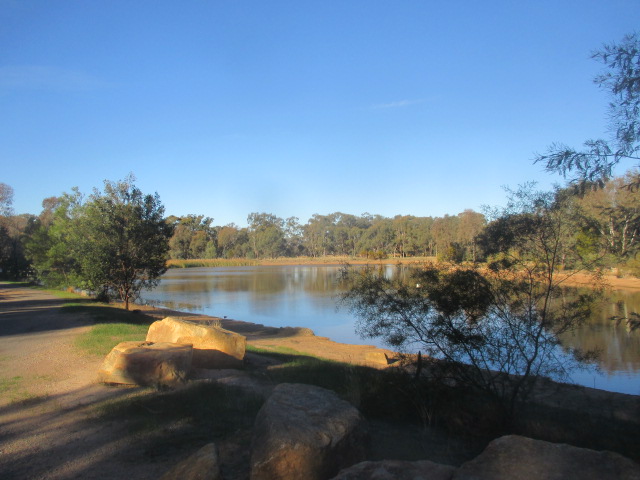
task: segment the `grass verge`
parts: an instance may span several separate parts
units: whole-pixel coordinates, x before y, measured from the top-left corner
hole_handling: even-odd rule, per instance
[[[394,264],[401,263],[406,264],[423,263],[429,261],[435,261],[435,257],[417,257],[395,258],[391,257],[377,260],[360,257],[340,256],[326,256],[322,257],[282,257],[270,259],[252,259],[244,258],[222,259],[218,258],[214,259],[172,259],[167,262],[169,268],[212,267],[264,266],[291,265],[338,265],[343,263],[358,264]]]
[[[252,427],[254,418],[263,402],[261,397],[237,388],[206,382],[195,382],[183,388],[169,391],[161,391],[146,389],[125,398],[107,401],[97,407],[97,416],[104,419],[127,420],[134,431],[162,429],[175,422],[181,422],[191,425],[193,431],[199,431],[201,436],[213,439],[227,435],[239,428]]]
[[[190,454],[207,443],[215,442],[221,452],[221,467],[224,478],[248,478],[249,453],[252,427],[257,413],[264,401],[261,397],[237,388],[205,382],[198,382],[173,391],[159,391],[147,389],[120,399],[107,401],[97,407],[95,411],[98,420],[124,425],[131,438],[132,446],[136,451],[136,457],[151,461],[169,456],[183,457]]]
[[[105,356],[119,343],[126,341],[144,341],[146,337],[148,326],[123,323],[99,324],[93,327],[87,332],[78,336],[75,340],[75,346],[86,354]]]
[[[62,313],[79,314],[84,314],[90,317],[95,324],[89,331],[76,337],[74,344],[81,351],[86,354],[100,356],[106,356],[114,346],[121,342],[128,341],[144,341],[150,324],[154,320],[142,314],[113,307],[106,304],[93,302],[74,302],[64,305],[61,309]]]
[[[334,391],[340,396],[358,408],[366,417],[417,422],[423,422],[419,412],[407,396],[402,393],[403,385],[411,383],[411,378],[399,369],[382,370],[323,359],[302,354],[288,347],[275,347],[273,350],[248,346],[247,351],[278,360],[279,364],[269,367],[266,372],[260,372],[261,375],[266,375],[269,381],[276,383],[298,383],[311,384]]]

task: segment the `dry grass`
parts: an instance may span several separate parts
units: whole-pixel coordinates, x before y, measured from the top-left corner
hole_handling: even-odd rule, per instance
[[[230,259],[190,259],[186,260],[172,259],[167,262],[169,268],[210,267],[262,266],[310,265],[337,265],[348,263],[353,265],[376,264],[421,264],[427,262],[436,262],[435,257],[408,257],[404,258],[396,257],[391,257],[379,260],[368,259],[360,257],[340,256],[305,257],[282,257],[270,259],[248,259],[244,258]]]

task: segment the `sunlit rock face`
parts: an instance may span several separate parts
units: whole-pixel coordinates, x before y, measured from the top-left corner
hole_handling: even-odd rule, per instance
[[[279,384],[257,415],[251,449],[251,480],[323,480],[333,477],[342,469],[365,459],[367,438],[365,422],[356,408],[347,402],[342,400],[333,392],[316,386],[299,384]]]
[[[150,386],[173,386],[185,382],[191,369],[193,350],[191,345],[184,345],[168,343],[133,342],[121,342],[107,355],[98,374],[99,381],[105,383]]]
[[[237,368],[243,365],[246,346],[246,337],[219,327],[201,322],[188,321],[172,317],[168,317],[160,321],[154,322],[150,327],[146,338],[147,342],[167,342],[181,344],[191,344],[193,348],[193,367],[209,369],[224,368]]]

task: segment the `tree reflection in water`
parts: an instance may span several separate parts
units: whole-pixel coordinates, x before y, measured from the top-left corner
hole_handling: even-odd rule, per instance
[[[160,284],[155,290],[143,293],[141,301],[173,309],[231,318],[274,326],[298,326],[311,328],[318,335],[349,343],[373,343],[370,339],[364,340],[357,338],[353,328],[354,319],[345,309],[336,309],[339,266],[264,266],[249,267],[171,269],[164,275]],[[640,317],[632,315],[640,313],[640,292],[614,291],[607,294],[607,300],[593,316],[591,322],[580,329],[561,338],[566,346],[600,351],[600,373],[589,371],[572,376],[577,383],[627,393],[640,394]],[[387,275],[403,274],[392,266],[383,267]],[[567,298],[575,293],[576,289],[567,289]]]

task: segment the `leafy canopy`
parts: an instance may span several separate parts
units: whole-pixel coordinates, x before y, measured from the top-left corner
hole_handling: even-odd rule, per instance
[[[489,269],[481,269],[475,265],[455,266],[441,263],[410,268],[392,277],[372,267],[361,269],[345,268],[342,275],[348,286],[342,299],[357,317],[357,331],[364,337],[378,337],[394,348],[409,353],[421,350],[430,357],[429,375],[438,379],[452,381],[455,385],[482,390],[498,400],[510,417],[518,405],[526,399],[541,375],[561,379],[587,355],[579,351],[563,352],[559,337],[586,321],[598,292],[567,298],[562,289],[562,278],[556,275],[555,269],[575,248],[574,224],[569,196],[553,195],[522,189],[515,192],[509,205],[486,229],[478,242],[490,256]],[[578,271],[589,266],[575,257],[574,266]]]
[[[105,181],[104,192],[95,191],[83,207],[77,225],[75,239],[82,278],[92,290],[118,294],[128,310],[130,300],[135,299],[142,289],[156,286],[160,277],[166,270],[170,239],[174,228],[164,220],[164,208],[157,193],[153,195],[145,195],[133,183],[134,178],[130,176],[127,180],[115,182]]]
[[[605,64],[606,70],[595,78],[594,82],[609,93],[611,100],[609,106],[609,130],[613,133],[610,139],[592,139],[585,141],[583,150],[577,150],[563,144],[553,144],[544,155],[537,155],[534,161],[543,163],[548,171],[561,174],[584,187],[588,183],[602,184],[611,177],[613,168],[622,160],[640,160],[640,124],[639,120],[640,106],[640,38],[636,32],[625,36],[619,44],[604,45],[601,50],[593,53],[591,57]],[[637,177],[633,185],[639,186]]]

